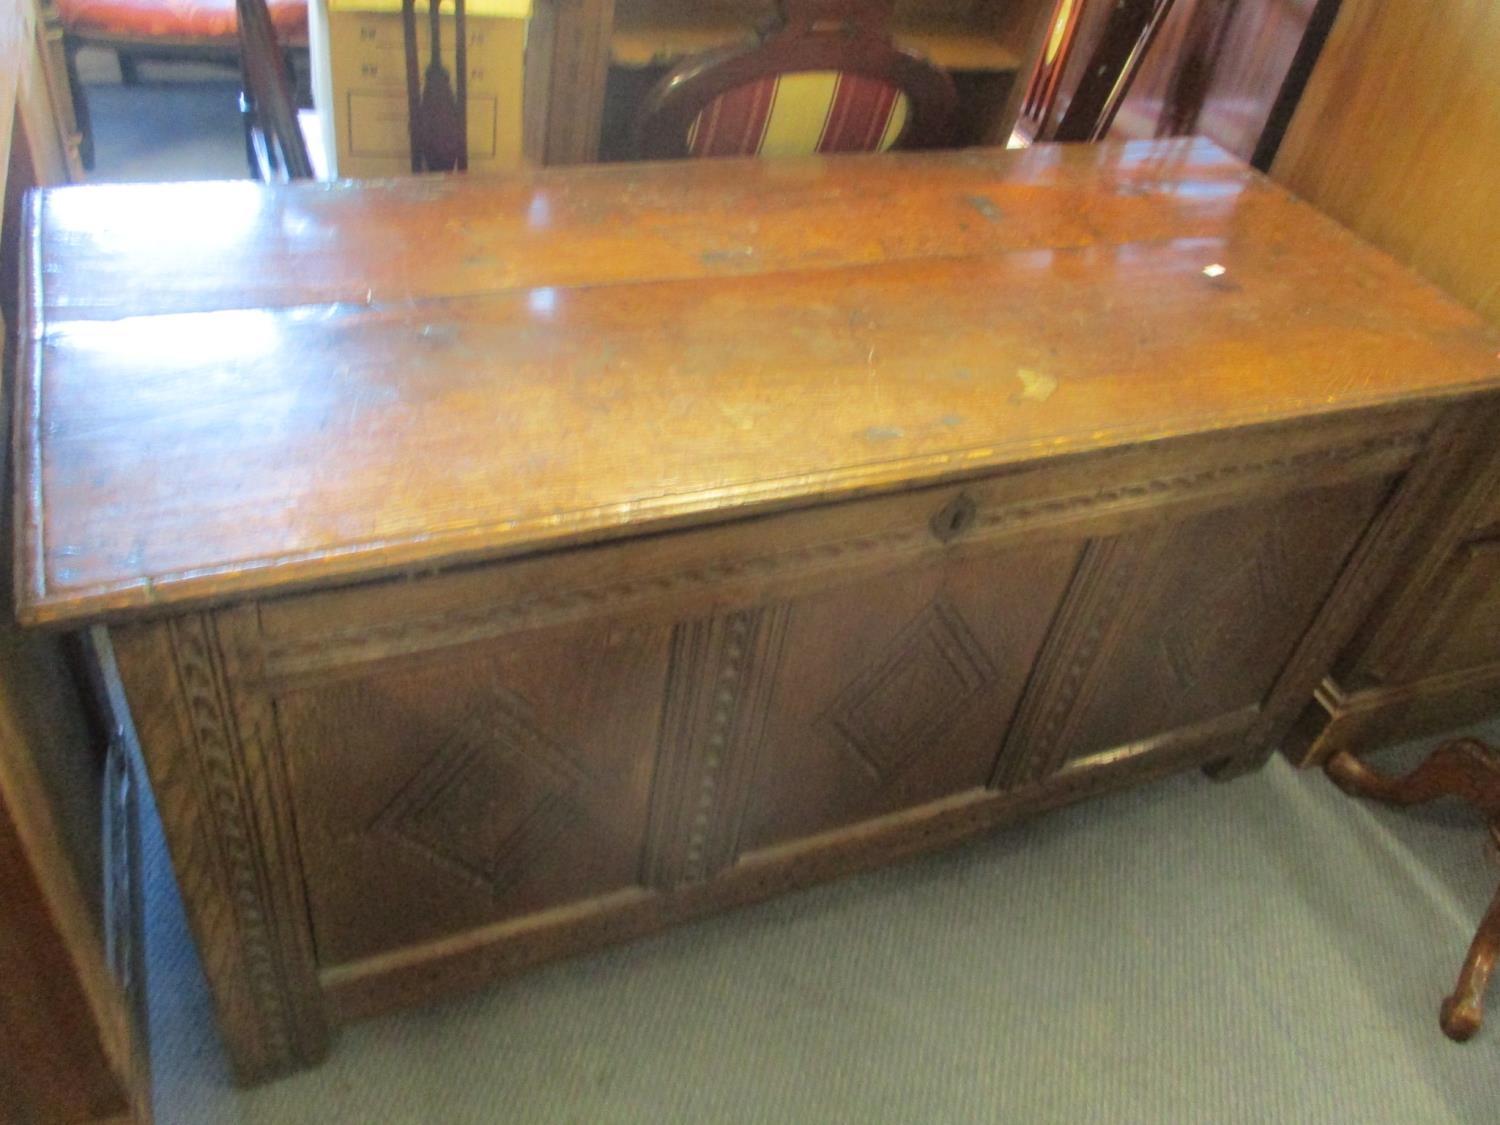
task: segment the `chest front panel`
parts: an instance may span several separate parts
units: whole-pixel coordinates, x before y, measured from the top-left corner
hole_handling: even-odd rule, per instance
[[[328,667],[246,693],[271,709],[286,767],[320,962],[337,965],[402,946],[641,888],[667,888],[710,879],[745,851],[986,786],[1045,631],[1074,572],[1083,543],[1071,539],[1039,545],[918,554],[907,565],[804,574],[769,597],[682,617],[663,604]],[[255,646],[249,616],[227,624]]]
[[[1394,418],[1165,450],[1135,450],[1093,460],[435,575],[293,596],[180,619],[166,629],[182,677],[222,691],[225,746],[252,747],[285,816],[317,963],[327,971],[483,933],[495,939],[640,908],[655,896],[734,880],[746,864],[776,866],[781,855],[842,854],[867,826],[919,818],[988,793],[1045,793],[1053,778],[1114,768],[1122,757],[1197,756],[1248,729],[1427,422]]]

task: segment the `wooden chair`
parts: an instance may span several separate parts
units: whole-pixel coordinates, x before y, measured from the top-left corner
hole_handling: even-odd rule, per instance
[[[1494,842],[1500,845],[1500,752],[1473,738],[1460,738],[1440,744],[1418,767],[1404,777],[1393,778],[1375,771],[1346,750],[1337,754],[1325,764],[1325,773],[1347,794],[1400,806],[1419,805],[1443,797],[1457,797],[1474,807],[1484,819]],[[1452,994],[1442,1001],[1439,1024],[1446,1035],[1459,1042],[1469,1039],[1481,1028],[1483,1000],[1500,947],[1500,891],[1497,891],[1476,933]]]
[[[454,61],[451,75],[442,58],[440,0],[428,0],[428,42],[429,58],[424,77],[419,58],[415,0],[401,0],[408,106],[408,132],[412,173],[466,171],[468,158],[467,123],[467,41],[465,0],[454,0]]]
[[[239,49],[237,0],[55,0],[62,25],[67,70],[82,138],[79,151],[86,168],[92,166],[92,138],[85,91],[77,73],[76,54],[81,47],[94,46],[113,50],[119,59],[122,82],[129,86],[138,82],[138,62],[150,59],[188,59],[233,64]],[[308,41],[308,0],[266,0],[269,18],[283,49],[305,49]]]
[[[958,97],[948,75],[929,61],[894,44],[889,33],[890,4],[881,0],[778,0],[778,18],[754,40],[690,57],[668,73],[646,98],[635,126],[635,150],[644,159],[693,156],[784,155],[933,147],[945,143]]]
[[[304,133],[286,63],[267,0],[236,0],[239,45],[243,82],[240,102],[245,124],[247,151],[252,176],[267,182],[314,178],[316,174]]]

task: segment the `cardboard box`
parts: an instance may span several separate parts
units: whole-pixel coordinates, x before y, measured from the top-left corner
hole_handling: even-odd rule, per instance
[[[327,164],[338,177],[363,178],[407,174],[411,171],[407,117],[406,61],[400,0],[312,0],[310,7],[310,42],[314,103],[322,120]],[[512,169],[522,163],[523,83],[525,41],[531,0],[466,0],[469,170],[479,172]],[[441,53],[450,75],[454,75],[454,23],[451,0],[441,8]],[[428,13],[425,0],[417,0],[418,59],[424,75],[428,60]]]

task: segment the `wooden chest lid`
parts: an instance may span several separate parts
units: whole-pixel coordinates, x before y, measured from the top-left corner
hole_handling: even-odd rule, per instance
[[[451,177],[265,189],[248,183],[98,186],[52,190],[32,198],[18,412],[18,611],[25,622],[70,622],[504,555],[945,479],[1062,454],[1387,404],[1428,401],[1500,387],[1496,337],[1476,316],[1205,141],[772,161],[719,161],[546,170],[499,179]]]

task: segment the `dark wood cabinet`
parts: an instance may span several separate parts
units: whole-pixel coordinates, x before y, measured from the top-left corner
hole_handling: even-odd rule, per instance
[[[1492,60],[1500,46],[1500,9],[1482,0],[1392,1],[1345,0],[1272,173],[1289,188],[1476,309],[1492,323],[1500,323],[1500,190],[1492,173],[1492,153],[1500,138],[1500,86]],[[1359,753],[1402,739],[1445,731],[1500,712],[1500,430],[1495,426],[1455,487],[1452,505],[1434,513],[1410,559],[1319,692],[1319,701],[1300,722],[1294,753],[1305,762],[1321,762],[1343,750]]]

